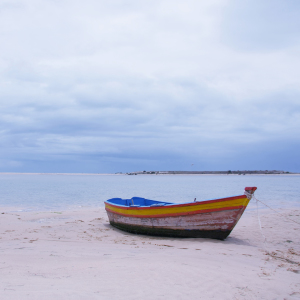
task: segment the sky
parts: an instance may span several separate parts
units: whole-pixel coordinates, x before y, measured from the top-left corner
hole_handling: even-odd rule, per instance
[[[98,0],[0,0],[0,172],[45,172],[106,173],[159,170],[281,170],[300,173],[300,0],[294,0],[183,0],[112,0],[108,1]]]

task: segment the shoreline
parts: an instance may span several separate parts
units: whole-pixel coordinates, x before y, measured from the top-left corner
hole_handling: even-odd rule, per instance
[[[0,267],[3,279],[0,284],[1,299],[52,299],[56,296],[60,299],[121,299],[198,299],[200,294],[203,299],[293,299],[300,296],[300,226],[274,213],[261,214],[262,233],[259,229],[256,211],[250,211],[244,214],[228,238],[224,241],[196,238],[188,239],[156,237],[132,234],[116,229],[109,225],[107,216],[104,208],[80,208],[70,211],[42,212],[6,212],[0,207],[1,228],[0,233]],[[300,222],[300,209],[296,207],[287,210],[282,213],[295,221]],[[265,244],[262,232],[268,238]]]

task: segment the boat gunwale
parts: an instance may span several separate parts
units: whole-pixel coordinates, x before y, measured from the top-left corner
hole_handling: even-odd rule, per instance
[[[105,205],[108,205],[120,208],[126,210],[148,210],[164,208],[168,208],[192,206],[202,205],[209,204],[213,203],[240,199],[245,198],[247,198],[247,196],[243,194],[242,195],[232,196],[224,198],[213,199],[211,200],[198,201],[194,202],[180,203],[178,204],[174,203],[166,205],[148,206],[130,206],[117,204],[108,202],[111,199],[104,201]],[[158,202],[165,203],[167,202],[159,201]],[[131,199],[126,199],[129,200]]]

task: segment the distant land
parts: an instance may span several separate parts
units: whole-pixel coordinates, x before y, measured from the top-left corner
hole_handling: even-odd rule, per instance
[[[298,174],[285,171],[271,170],[251,170],[253,171],[247,170],[242,170],[244,171],[236,170],[229,170],[227,171],[141,171],[126,173],[123,174],[128,175],[145,175],[149,174],[156,175],[166,175],[164,174],[173,175],[188,175],[207,174],[211,174],[215,175],[219,174],[226,175],[234,174],[239,175],[244,175],[249,174],[247,175],[258,174]],[[118,174],[122,174],[120,171],[119,173],[115,173]]]
[[[256,175],[254,174],[261,175],[265,174],[270,175],[274,174],[281,175],[299,175],[300,173],[290,172],[286,171],[272,170],[239,170],[217,171],[147,171],[143,170],[145,171],[127,172],[105,173],[48,173],[14,172],[0,172],[1,175],[88,175],[93,175],[91,176],[98,175],[155,175]]]

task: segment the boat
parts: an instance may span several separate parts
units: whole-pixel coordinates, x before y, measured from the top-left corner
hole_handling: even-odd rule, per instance
[[[172,237],[199,238],[209,238],[223,240],[230,234],[245,210],[257,187],[246,187],[244,194],[236,196],[204,201],[195,201],[181,204],[152,200],[138,197],[134,197],[130,199],[114,198],[105,201],[105,208],[107,212],[110,224],[119,229],[132,233],[159,236]]]

